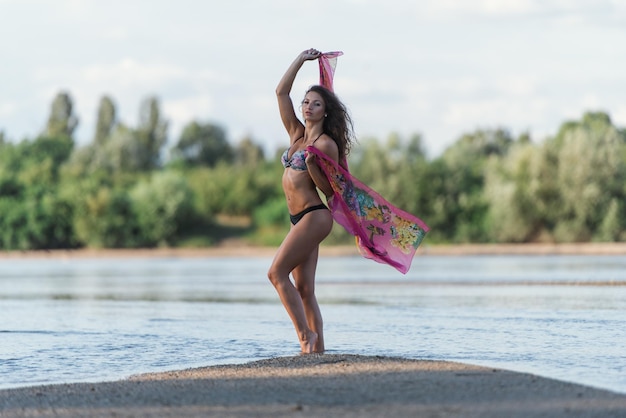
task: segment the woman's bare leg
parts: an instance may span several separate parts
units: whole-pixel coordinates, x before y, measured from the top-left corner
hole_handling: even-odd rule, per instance
[[[324,352],[323,321],[321,313],[315,294],[315,274],[318,260],[319,246],[312,251],[312,252],[307,260],[295,268],[292,273],[294,278],[296,288],[299,293],[303,303],[304,310],[309,328],[317,334],[317,340],[313,348],[314,352]]]
[[[316,252],[320,242],[329,234],[332,227],[332,218],[328,210],[316,210],[305,215],[299,223],[291,228],[277,252],[268,273],[268,277],[278,292],[279,296],[293,323],[300,341],[302,353],[309,353],[314,352],[317,345],[318,334],[309,326],[302,297],[289,278],[289,274],[300,265],[308,261],[312,253]]]

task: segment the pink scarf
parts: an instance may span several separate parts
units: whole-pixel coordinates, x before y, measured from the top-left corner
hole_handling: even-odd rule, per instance
[[[315,147],[309,146],[306,150],[318,156],[318,164],[330,183],[334,193],[327,202],[334,220],[345,228],[348,232],[356,237],[357,246],[361,254],[366,258],[390,265],[404,274],[409,270],[413,257],[418,247],[429,230],[428,226],[420,219],[394,206],[373,190],[353,176],[346,170],[325,154]]]
[[[429,229],[427,225],[420,219],[394,206],[369,187],[350,174],[345,161],[340,165],[315,147],[309,146],[306,150],[316,155],[321,169],[329,181],[334,193],[328,200],[328,205],[335,221],[356,237],[357,247],[364,257],[389,265],[404,273],[408,271],[416,251]],[[337,57],[344,53],[338,51],[325,53],[319,56],[320,84],[333,92],[333,80]]]
[[[337,57],[343,55],[343,52],[339,51],[330,52],[323,53],[318,57],[319,62],[320,80],[319,84],[326,88],[332,92],[333,91],[333,82],[334,74],[337,62]]]

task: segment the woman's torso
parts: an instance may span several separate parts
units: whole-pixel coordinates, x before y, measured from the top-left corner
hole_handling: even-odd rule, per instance
[[[310,175],[306,166],[305,159],[306,157],[303,137],[294,141],[290,147],[283,153],[281,160],[285,168],[282,179],[282,184],[286,199],[289,212],[293,214],[301,211],[308,207],[322,203],[322,200]]]

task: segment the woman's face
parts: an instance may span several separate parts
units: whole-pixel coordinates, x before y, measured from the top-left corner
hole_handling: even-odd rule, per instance
[[[302,102],[302,111],[303,117],[305,121],[311,121],[315,122],[323,119],[325,114],[325,104],[322,97],[318,92],[311,91],[306,94],[304,99]]]

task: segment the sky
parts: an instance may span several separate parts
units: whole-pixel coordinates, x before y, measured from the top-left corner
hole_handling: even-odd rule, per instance
[[[336,68],[335,91],[351,112],[357,137],[385,139],[393,132],[405,138],[421,133],[428,155],[437,156],[463,134],[479,129],[506,128],[515,136],[528,131],[535,142],[555,134],[562,122],[579,118],[587,111],[605,111],[620,128],[626,126],[626,0],[319,0],[308,2],[289,0],[106,0],[0,0],[0,129],[12,142],[35,137],[44,129],[54,95],[62,91],[70,94],[80,123],[74,137],[79,145],[92,141],[98,102],[104,94],[114,99],[120,121],[133,127],[138,123],[140,102],[150,96],[158,97],[164,118],[169,121],[169,146],[176,144],[183,126],[193,121],[222,125],[233,144],[248,136],[272,153],[289,142],[279,119],[274,91],[285,70],[302,50],[343,51]],[[299,103],[307,87],[318,82],[317,62],[308,62],[301,68],[292,91],[293,102]]]

